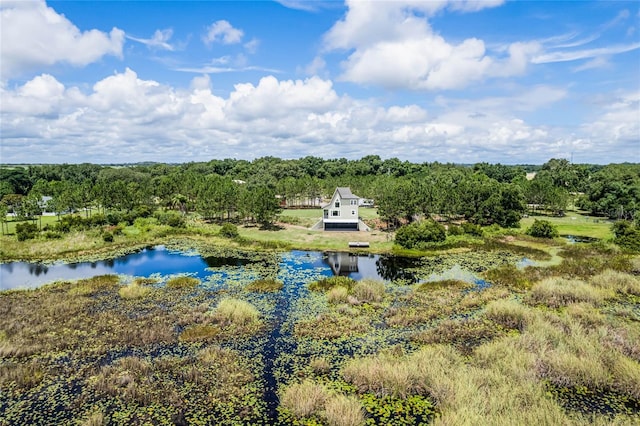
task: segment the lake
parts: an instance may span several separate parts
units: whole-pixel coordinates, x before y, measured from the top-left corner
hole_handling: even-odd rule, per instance
[[[248,258],[232,257],[203,257],[195,252],[171,250],[163,246],[154,246],[118,258],[93,262],[43,264],[39,263],[15,262],[0,264],[0,290],[35,288],[54,281],[83,279],[99,275],[112,274],[143,277],[185,274],[197,277],[203,281],[226,277],[225,270],[241,268],[257,262]],[[337,275],[347,276],[357,280],[365,278],[380,279],[389,281],[400,278],[414,282],[418,281],[414,275],[406,270],[416,264],[417,260],[391,256],[309,251],[290,251],[280,255],[280,269],[310,269],[326,276]]]

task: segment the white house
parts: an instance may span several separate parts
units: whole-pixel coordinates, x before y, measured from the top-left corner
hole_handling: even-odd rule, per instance
[[[322,226],[324,230],[341,230],[348,231],[369,230],[367,226],[359,220],[359,203],[360,197],[354,195],[348,187],[337,187],[330,202],[322,206],[323,212]]]

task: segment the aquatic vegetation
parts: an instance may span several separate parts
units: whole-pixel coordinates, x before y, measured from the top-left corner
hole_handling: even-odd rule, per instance
[[[341,286],[346,288],[349,290],[355,285],[356,281],[348,277],[340,276],[333,276],[320,279],[309,284],[309,290],[314,291],[323,291],[325,292],[337,286]]]
[[[275,279],[268,278],[266,279],[259,279],[252,282],[246,286],[246,291],[257,292],[273,292],[280,291],[283,287],[283,283]]]
[[[390,282],[327,277],[321,252],[304,255],[243,252],[228,246],[218,252],[235,260],[233,267],[210,260],[207,277],[198,285],[178,285],[180,292],[167,283],[176,276],[129,277],[105,276],[73,282],[60,282],[30,291],[0,292],[0,416],[9,424],[42,424],[44,420],[58,424],[254,424],[258,425],[455,424],[502,424],[507,412],[511,424],[634,424],[640,412],[640,319],[631,262],[601,249],[570,249],[566,270],[552,266],[515,269],[534,286],[499,285],[479,286],[455,279],[415,284],[411,280]],[[418,276],[431,277],[437,269],[431,260],[417,262]],[[120,297],[120,290],[131,287],[148,289],[143,297]],[[588,264],[599,266],[591,276],[565,275],[563,271],[584,271]],[[462,252],[453,257],[470,265],[482,256]],[[492,273],[477,261],[476,265],[485,278]],[[276,291],[260,291],[274,283],[282,284]],[[518,259],[499,254],[491,265],[503,265],[496,259]],[[184,245],[207,246],[205,239]],[[592,261],[584,262],[578,258],[585,253]],[[597,269],[606,264],[609,258],[613,267]]]

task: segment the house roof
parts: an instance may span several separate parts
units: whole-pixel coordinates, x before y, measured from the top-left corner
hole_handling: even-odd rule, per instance
[[[336,192],[337,192],[341,200],[342,199],[359,199],[361,198],[352,193],[349,187],[337,187],[334,193],[334,197]],[[330,206],[331,202],[322,205],[321,208],[325,208]],[[333,195],[332,198],[333,200]]]
[[[338,187],[336,190],[339,194],[342,199],[357,199],[361,197],[359,197],[352,193],[350,188],[348,187]]]

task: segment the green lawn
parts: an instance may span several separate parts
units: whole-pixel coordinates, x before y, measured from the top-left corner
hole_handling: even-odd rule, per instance
[[[7,221],[4,225],[4,232],[10,234],[15,234],[15,230],[16,224],[22,221],[16,221],[14,217],[7,217]],[[43,227],[48,224],[52,225],[57,222],[58,218],[55,216],[43,216],[41,222]],[[40,225],[40,221],[37,221],[36,224]],[[8,226],[8,231],[6,230]]]
[[[536,216],[530,216],[521,220],[521,227],[525,230],[531,226],[535,219],[546,220],[555,225],[561,235],[568,235],[606,239],[613,237],[611,227],[613,222],[605,218],[599,217],[594,217],[582,215],[574,212],[570,212],[564,217]]]
[[[281,217],[289,217],[298,219],[298,224],[302,226],[311,227],[322,218],[322,209],[317,208],[315,209],[285,209],[280,214]],[[379,217],[376,208],[359,208],[359,216],[364,219],[376,219]]]

